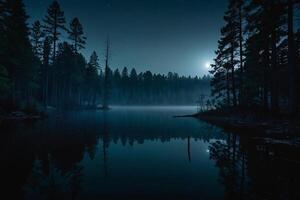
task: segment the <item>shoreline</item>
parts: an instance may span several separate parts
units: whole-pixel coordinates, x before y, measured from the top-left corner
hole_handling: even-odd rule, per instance
[[[36,114],[28,114],[24,112],[20,111],[15,111],[5,115],[0,115],[0,125],[7,123],[18,122],[27,122],[40,120],[48,118],[48,114],[46,113],[41,112]]]
[[[234,129],[236,130],[249,132],[253,132],[261,134],[278,136],[281,135],[290,136],[294,136],[299,135],[300,131],[300,127],[298,121],[291,121],[287,119],[273,118],[265,118],[261,119],[257,118],[242,118],[239,116],[232,115],[226,116],[221,116],[202,114],[195,114],[190,116],[207,122],[213,124],[226,128]]]
[[[229,114],[219,112],[206,112],[202,113],[198,113],[190,115],[178,116],[173,116],[177,118],[182,117],[189,117],[197,119],[220,127],[227,131],[231,131],[238,135],[243,135],[248,137],[254,140],[258,143],[266,145],[277,146],[283,146],[294,149],[300,150],[300,132],[299,119],[292,121],[285,118],[259,117],[245,114],[247,115],[243,116],[235,113]]]

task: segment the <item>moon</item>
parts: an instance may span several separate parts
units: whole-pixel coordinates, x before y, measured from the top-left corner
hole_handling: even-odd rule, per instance
[[[209,69],[211,67],[211,63],[210,62],[206,62],[205,64],[205,68]]]

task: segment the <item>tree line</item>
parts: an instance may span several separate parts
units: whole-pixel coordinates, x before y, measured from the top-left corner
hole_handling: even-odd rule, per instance
[[[149,71],[138,73],[134,68],[130,70],[126,67],[124,67],[121,72],[116,68],[109,77],[111,77],[111,92],[110,99],[113,104],[124,105],[195,105],[200,96],[205,94],[208,96],[210,92],[210,76],[196,77],[190,77],[180,76],[176,73],[169,72],[168,75],[156,74]]]
[[[221,37],[218,42],[218,46],[211,72],[213,78],[211,83],[212,87],[212,94],[218,101],[220,106],[247,109],[258,109],[272,114],[276,114],[284,112],[289,114],[295,116],[299,110],[299,99],[300,95],[299,91],[300,37],[300,29],[296,29],[295,24],[299,22],[295,19],[295,14],[298,10],[299,0],[229,0],[229,5],[224,17],[225,24],[221,31]]]
[[[80,21],[77,17],[73,18],[69,24],[67,24],[64,13],[59,5],[58,1],[54,0],[49,6],[42,20],[38,20],[29,26],[27,22],[28,18],[23,0],[0,0],[0,90],[1,94],[0,99],[0,105],[5,108],[14,110],[29,105],[29,107],[37,103],[41,105],[65,108],[83,106],[94,106],[100,103],[104,105],[108,104],[108,98],[113,103],[117,104],[136,103],[142,104],[175,102],[177,90],[179,89],[181,98],[179,102],[186,103],[195,101],[195,86],[208,81],[205,79],[182,77],[171,73],[167,76],[148,72],[137,74],[135,70],[131,71],[130,76],[125,68],[120,75],[118,70],[112,71],[109,67],[109,42],[107,45],[106,64],[100,68],[99,57],[94,50],[88,62],[80,50],[85,49],[86,39],[83,27]],[[194,91],[190,91],[190,83],[194,83]],[[62,41],[62,36],[68,36],[68,41]]]

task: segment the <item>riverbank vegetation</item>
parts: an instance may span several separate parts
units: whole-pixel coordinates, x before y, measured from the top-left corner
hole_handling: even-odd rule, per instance
[[[210,72],[213,77],[211,83],[213,101],[217,103],[208,109],[203,103],[201,108],[207,108],[194,116],[200,119],[226,128],[237,129],[244,133],[249,132],[253,135],[262,133],[264,137],[269,136],[281,139],[288,137],[293,141],[297,140],[298,134],[300,130],[299,124],[300,96],[299,89],[300,81],[300,30],[298,21],[296,17],[299,12],[299,8],[300,2],[291,0],[262,1],[242,0],[230,0],[227,10],[224,16],[224,25],[221,30],[221,36],[218,42],[218,47],[215,52],[216,56]]]
[[[229,5],[224,17],[225,24],[221,31],[221,37],[218,43],[218,47],[211,73],[213,75],[212,84],[212,92],[213,96],[218,102],[217,106],[221,113],[224,108],[237,110],[238,109],[249,112],[257,111],[258,114],[270,115],[274,117],[283,114],[287,116],[294,117],[299,116],[300,100],[299,86],[300,84],[299,74],[300,56],[300,30],[295,16],[299,6],[299,1],[287,0],[264,1],[230,0]]]

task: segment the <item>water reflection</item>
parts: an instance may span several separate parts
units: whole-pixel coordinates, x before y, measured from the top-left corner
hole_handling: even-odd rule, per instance
[[[190,143],[190,135],[188,138],[188,157],[190,163],[191,161],[191,156]]]
[[[210,158],[216,161],[216,165],[219,169],[219,174],[220,182],[225,186],[224,199],[276,199],[280,200],[293,199],[300,199],[299,184],[300,184],[299,161],[299,150],[290,148],[286,146],[267,144],[260,144],[255,140],[245,136],[238,137],[234,134],[227,133],[227,139],[224,141],[216,141],[210,144]]]
[[[1,153],[1,161],[3,169],[1,173],[6,186],[4,191],[15,199],[97,199],[142,198],[146,197],[150,198],[213,199],[290,199],[297,198],[299,194],[295,188],[299,182],[298,166],[293,163],[289,164],[275,159],[268,154],[257,151],[256,145],[252,144],[247,138],[240,138],[233,134],[225,133],[217,127],[192,119],[176,119],[171,116],[178,114],[178,109],[142,109],[138,108],[128,109],[118,108],[106,113],[100,112],[74,112],[53,114],[49,120],[36,123],[2,128]],[[191,112],[190,108],[183,108],[182,115]]]

